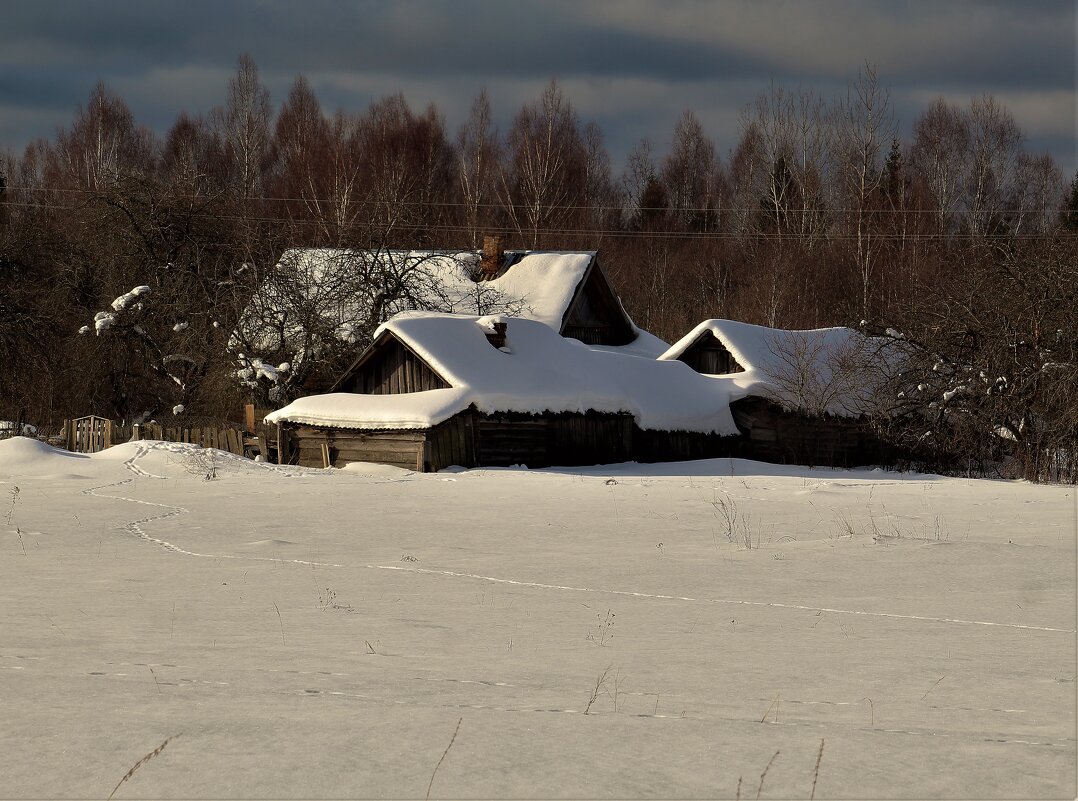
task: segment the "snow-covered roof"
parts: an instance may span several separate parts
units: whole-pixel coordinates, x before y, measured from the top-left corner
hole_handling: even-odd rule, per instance
[[[570,306],[595,257],[596,251],[509,251],[509,265],[494,279],[478,282],[474,279],[481,258],[478,251],[381,250],[301,248],[285,251],[271,276],[257,292],[240,320],[244,337],[258,348],[272,351],[287,347],[287,340],[299,332],[304,316],[314,313],[338,331],[339,338],[347,341],[352,324],[367,319],[371,303],[363,276],[372,272],[373,263],[389,268],[389,272],[403,277],[404,296],[394,300],[383,310],[388,317],[417,307],[446,313],[485,314],[496,312],[537,320],[559,331]],[[666,344],[649,335],[632,344],[640,355],[656,356]],[[626,313],[626,319],[634,332],[638,331]]]
[[[804,330],[783,330],[723,319],[709,319],[700,323],[658,358],[664,361],[678,360],[702,337],[711,335],[720,341],[745,371],[709,377],[731,383],[731,400],[751,395],[768,398],[787,408],[815,414],[824,413],[842,416],[859,416],[872,411],[876,392],[888,374],[894,359],[890,341],[866,336],[853,329],[841,327]]]
[[[304,397],[267,416],[268,423],[286,422],[363,429],[427,428],[473,405],[484,414],[505,411],[526,413],[597,412],[632,414],[640,428],[734,435],[738,433],[729,409],[731,382],[702,376],[681,362],[654,360],[592,347],[562,336],[540,321],[508,317],[507,344],[503,351],[492,346],[487,338],[490,318],[415,312],[402,314],[380,327],[375,340],[386,330],[399,338],[449,383],[451,388],[392,395],[337,393]]]

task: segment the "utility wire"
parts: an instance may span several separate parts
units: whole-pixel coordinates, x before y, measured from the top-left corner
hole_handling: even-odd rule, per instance
[[[904,209],[882,208],[828,207],[816,208],[791,205],[779,207],[780,212],[793,215],[804,214],[822,215],[840,213],[881,214],[898,215],[921,214],[927,215],[1032,214],[1059,213],[1062,209],[1053,207],[1049,209],[1019,209],[1000,207],[977,209]],[[762,205],[758,207],[718,206],[638,206],[634,204],[614,205],[570,204],[552,204],[533,207],[545,212],[578,210],[682,213],[687,212],[710,213],[733,213],[747,211],[769,213],[772,207]],[[361,205],[376,205],[393,207],[503,209],[507,205],[500,202],[476,203],[464,201],[405,200],[370,200],[356,201]],[[8,186],[7,190],[13,194],[22,192],[81,194],[102,197],[110,193],[106,190],[78,187],[30,187]],[[340,200],[328,197],[289,197],[263,196],[245,201],[253,204],[266,203],[301,203],[335,205]],[[214,193],[166,193],[170,199],[210,201]]]
[[[922,232],[898,232],[876,231],[857,233],[805,233],[773,231],[694,231],[642,230],[599,228],[508,226],[502,225],[472,225],[443,223],[402,223],[383,227],[403,231],[414,229],[452,233],[477,233],[534,236],[564,236],[616,237],[633,239],[738,240],[816,241],[826,242],[856,240],[941,241],[992,239],[990,234]],[[277,223],[297,226],[342,227],[330,220],[261,215],[225,214],[181,210],[176,216],[187,218],[260,223]],[[0,206],[10,207],[73,211],[86,206],[69,204],[30,203],[14,201],[0,201]],[[1030,240],[1041,239],[1051,235],[1064,239],[1078,239],[1078,235],[1052,232],[1006,234],[1007,239]],[[343,229],[355,228],[370,230],[380,227],[377,223],[344,224]]]

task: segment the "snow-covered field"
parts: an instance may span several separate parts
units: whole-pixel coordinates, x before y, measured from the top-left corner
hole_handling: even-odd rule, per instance
[[[977,798],[1074,797],[1076,793],[1076,504],[1073,488],[902,474],[788,468],[737,460],[541,471],[487,470],[423,475],[370,465],[343,471],[278,468],[218,454],[218,479],[205,481],[187,446],[136,442],[85,458],[18,437],[0,443],[0,796],[105,798],[137,761],[175,737],[117,789],[116,798],[397,797],[535,797],[735,797]]]

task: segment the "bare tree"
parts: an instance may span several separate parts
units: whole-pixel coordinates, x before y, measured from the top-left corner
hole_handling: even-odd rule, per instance
[[[853,246],[853,259],[861,287],[860,315],[864,318],[870,318],[870,298],[876,266],[876,256],[883,242],[877,235],[880,219],[874,212],[879,211],[879,194],[884,182],[882,151],[886,142],[895,136],[895,128],[887,90],[880,85],[875,67],[865,64],[854,82],[848,86],[845,101],[838,104],[836,128],[839,154],[836,162],[845,229]]]
[[[941,236],[948,233],[951,216],[959,204],[963,187],[963,175],[971,139],[969,117],[962,110],[949,104],[942,98],[937,98],[914,123],[914,135],[910,156],[913,167],[922,178],[931,194],[935,212],[937,233]]]
[[[500,178],[501,199],[521,237],[533,247],[538,247],[540,231],[561,225],[570,217],[573,204],[578,197],[583,158],[577,116],[556,82],[552,80],[536,103],[524,105],[515,118],[507,137],[507,162]]]
[[[877,415],[887,411],[891,401],[884,394],[893,376],[902,365],[900,344],[891,339],[867,337],[855,331],[845,332],[833,329],[820,331],[790,331],[770,337],[767,343],[769,358],[764,372],[772,386],[775,398],[779,403],[811,416],[831,414],[854,417]]]
[[[305,392],[325,391],[354,357],[369,345],[378,326],[402,311],[419,310],[477,314],[518,314],[525,310],[523,299],[507,297],[485,283],[475,283],[470,277],[474,255],[434,251],[406,251],[382,247],[368,250],[299,249],[287,251],[245,309],[228,345],[236,360],[239,380],[258,394],[260,402],[282,402]]]
[[[498,134],[493,122],[490,102],[486,91],[482,90],[473,101],[469,118],[459,131],[457,142],[458,182],[463,205],[464,221],[472,247],[478,247],[484,231],[494,216],[492,206],[496,199],[496,181],[501,155]]]
[[[675,125],[672,148],[663,164],[662,177],[668,192],[674,223],[687,230],[700,231],[715,230],[718,221],[717,208],[718,159],[713,143],[706,135],[698,119],[691,110],[686,110]]]
[[[215,131],[221,140],[228,160],[229,176],[237,196],[244,202],[260,195],[263,175],[268,163],[272,111],[269,92],[260,80],[257,66],[249,54],[245,53],[239,57],[236,75],[229,79],[227,101],[225,107],[215,109],[211,116]]]
[[[154,145],[152,134],[145,128],[137,126],[126,103],[100,82],[92,90],[87,106],[79,111],[72,125],[58,134],[55,154],[72,186],[93,190],[103,190],[116,181],[120,174],[132,169],[148,170],[152,164]]]
[[[301,76],[294,83],[278,115],[272,143],[273,162],[272,177],[272,191],[281,202],[273,206],[275,215],[286,215],[293,220],[309,221],[317,225],[322,238],[329,239],[332,235],[331,221],[335,218],[327,204],[330,188],[327,184],[327,156],[329,152],[329,127],[323,115],[319,101],[305,78]]]
[[[372,246],[379,246],[386,232],[393,231],[414,241],[427,237],[444,219],[452,179],[453,155],[444,130],[444,122],[432,106],[421,117],[414,114],[400,93],[375,102],[361,121],[357,133],[363,164],[361,175],[365,186],[368,220],[376,233]]]
[[[1013,197],[1015,173],[1021,151],[1022,133],[1013,116],[989,94],[973,98],[969,111],[971,156],[967,164],[966,188],[968,215],[967,224],[971,233],[978,235],[998,233],[1003,221],[1005,208]]]
[[[1072,241],[1063,238],[1032,241],[990,242],[965,250],[947,279],[921,291],[909,318],[908,331],[887,333],[906,342],[911,358],[895,397],[901,401],[904,442],[938,466],[953,469],[974,463],[983,468],[1010,451],[1016,460],[1017,475],[1033,480],[1074,480],[1078,472],[1074,456],[1078,449],[1078,295],[1078,255]]]
[[[1013,202],[1014,206],[1013,219],[1011,226],[1015,234],[1028,234],[1046,236],[1055,230],[1059,222],[1058,211],[1062,204],[1064,193],[1064,181],[1062,172],[1053,158],[1048,153],[1036,156],[1023,153],[1018,156],[1015,168]]]
[[[584,127],[582,138],[583,158],[583,174],[581,178],[579,226],[588,231],[594,249],[598,247],[608,223],[612,225],[616,223],[618,216],[614,207],[616,203],[616,188],[611,176],[610,158],[604,144],[601,128],[594,121],[590,121]]]
[[[626,164],[620,180],[622,196],[624,200],[624,210],[623,223],[628,227],[638,227],[647,210],[654,208],[655,198],[646,196],[650,193],[654,194],[653,188],[657,183],[657,167],[652,153],[653,143],[647,138],[642,138],[626,157]],[[665,207],[665,190],[663,190],[664,200]]]

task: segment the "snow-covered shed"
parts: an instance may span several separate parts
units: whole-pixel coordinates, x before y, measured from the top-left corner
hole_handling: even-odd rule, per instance
[[[892,340],[869,337],[853,329],[841,327],[806,330],[782,330],[729,320],[712,319],[703,321],[659,357],[663,361],[681,361],[700,373],[728,383],[732,417],[750,444],[746,449],[756,458],[772,461],[791,461],[841,465],[871,462],[880,456],[882,444],[872,432],[872,420],[879,412],[880,393],[895,366],[897,355]]]
[[[732,382],[701,375],[678,361],[662,361],[589,345],[563,336],[545,322],[523,318],[414,312],[401,314],[379,327],[372,344],[329,394],[303,397],[266,417],[267,422],[278,425],[280,459],[310,466],[337,466],[354,461],[376,461],[427,470],[450,466],[590,464],[630,460],[657,461],[734,454],[739,433],[728,407]]]

